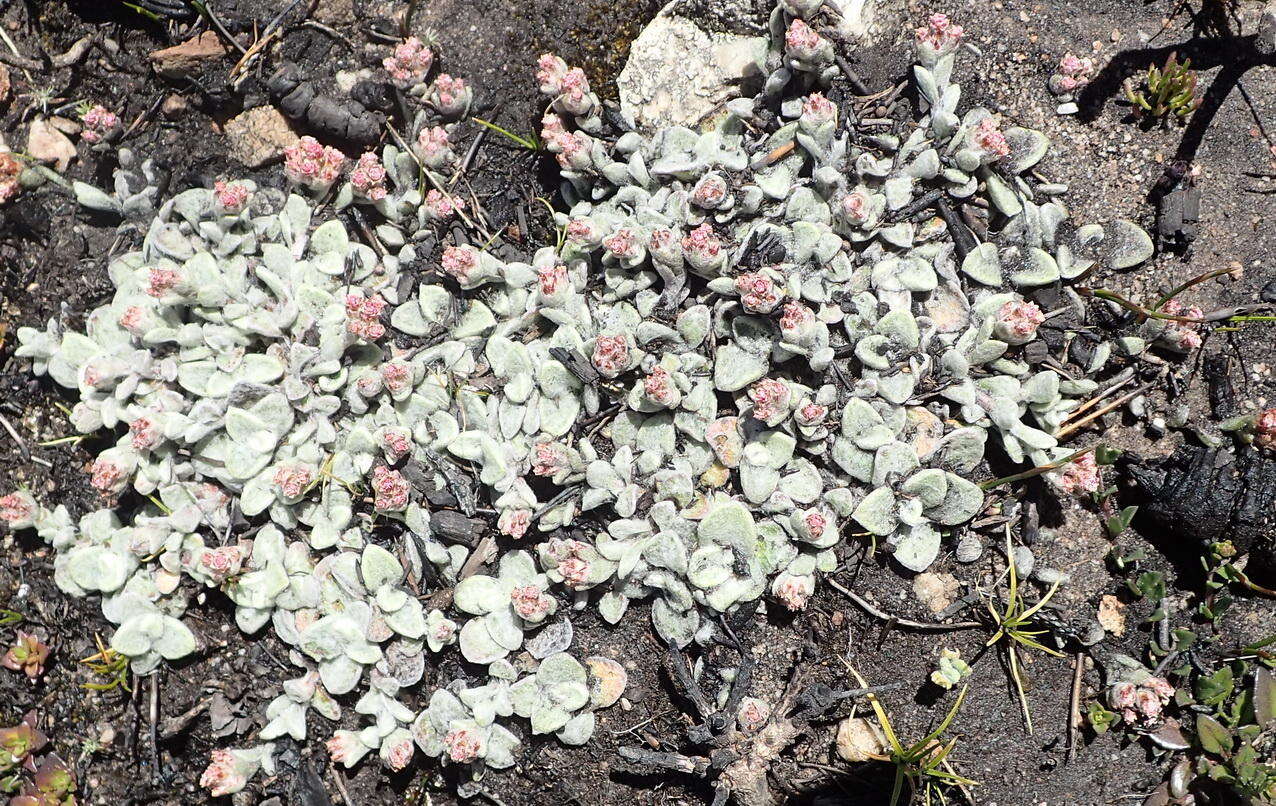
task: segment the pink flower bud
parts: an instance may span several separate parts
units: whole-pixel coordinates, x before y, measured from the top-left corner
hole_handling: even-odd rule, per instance
[[[478,267],[479,259],[478,251],[471,246],[449,246],[444,251],[441,261],[441,265],[444,271],[454,277],[462,284],[469,282],[472,274]]]
[[[424,200],[424,205],[427,216],[432,220],[439,221],[445,221],[453,217],[457,212],[465,207],[465,202],[461,198],[443,194],[439,191],[432,189],[427,194]]]
[[[450,165],[458,160],[451,148],[448,133],[441,127],[437,126],[432,128],[422,130],[419,134],[416,142],[413,146],[414,153],[426,167],[438,170]]]
[[[226,182],[219,180],[214,183],[214,198],[219,214],[228,215],[235,215],[242,211],[246,206],[251,193],[247,186],[238,182]]]
[[[996,161],[1010,154],[1010,147],[1005,137],[1000,130],[997,121],[990,116],[982,119],[976,126],[970,137],[975,148],[981,152],[987,161]]]
[[[28,528],[34,519],[37,511],[37,506],[29,493],[19,491],[8,494],[0,498],[0,519],[9,525],[13,529]]]
[[[1010,344],[1023,344],[1035,338],[1038,327],[1045,321],[1045,315],[1035,303],[1016,298],[1004,303],[997,311],[993,332],[996,337]]]
[[[790,395],[789,387],[781,380],[770,378],[763,378],[752,385],[747,392],[748,397],[753,403],[752,416],[756,419],[769,423],[784,416],[788,412]]]
[[[450,729],[443,740],[449,757],[453,761],[459,763],[469,763],[474,761],[485,753],[485,744],[477,729],[468,727]]]
[[[928,18],[927,25],[916,29],[916,39],[920,50],[934,59],[955,50],[960,42],[964,32],[962,26],[952,24],[946,14],[937,13]]]
[[[1276,408],[1270,408],[1263,411],[1255,418],[1254,429],[1254,442],[1258,447],[1276,451]]]
[[[805,609],[807,603],[814,591],[814,581],[808,577],[785,576],[777,578],[778,583],[774,588],[774,596],[788,609],[795,612]]]
[[[131,473],[114,460],[107,458],[100,457],[92,464],[90,482],[93,487],[103,494],[113,494],[122,491],[128,482],[128,478]]]
[[[522,538],[530,527],[532,512],[527,509],[511,509],[502,513],[498,520],[498,530],[503,534],[517,539]]]
[[[272,480],[277,491],[286,499],[297,499],[304,495],[314,480],[314,471],[306,464],[284,464],[277,467]]]
[[[593,365],[605,378],[613,378],[626,371],[630,368],[630,351],[627,338],[623,335],[597,336],[591,359]]]
[[[413,373],[410,365],[401,361],[391,361],[381,364],[380,369],[381,379],[385,389],[393,395],[401,394],[411,389],[413,382]]]
[[[199,783],[203,787],[208,790],[212,797],[221,797],[241,791],[246,786],[247,778],[239,769],[234,757],[229,751],[218,749],[212,751],[210,755],[210,763],[201,775]]]
[[[1080,495],[1099,491],[1101,484],[1101,472],[1092,453],[1087,453],[1050,474],[1056,484],[1064,493],[1072,495]]]
[[[661,366],[655,366],[643,380],[644,396],[651,402],[664,407],[672,408],[680,402],[681,396],[669,372]]]
[[[835,121],[837,114],[837,107],[822,94],[817,92],[806,97],[803,102],[802,121],[811,127],[816,128]]]
[[[708,210],[715,210],[724,206],[728,199],[730,189],[725,179],[717,173],[709,173],[702,177],[693,190],[691,196],[692,202],[701,207]]]
[[[140,452],[154,449],[162,440],[162,435],[153,418],[147,415],[143,415],[136,418],[130,425],[130,435],[132,447]]]
[[[393,55],[384,59],[382,63],[394,84],[402,89],[408,89],[422,82],[433,64],[433,54],[430,48],[424,45],[419,38],[413,36],[396,46]]]
[[[549,614],[553,600],[534,584],[515,588],[511,594],[511,602],[513,609],[518,616],[529,622],[537,622],[542,620]]]
[[[379,466],[373,469],[372,478],[372,486],[374,493],[374,508],[382,512],[394,512],[404,510],[408,503],[411,487],[408,481],[397,471],[392,470],[384,466]]]

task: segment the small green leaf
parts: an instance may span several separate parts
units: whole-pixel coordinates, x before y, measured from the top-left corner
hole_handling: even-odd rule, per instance
[[[1211,675],[1198,677],[1194,687],[1197,699],[1202,703],[1208,705],[1217,705],[1225,700],[1234,691],[1234,676],[1231,668],[1226,666]]]
[[[1196,730],[1199,743],[1205,751],[1218,755],[1226,755],[1231,752],[1234,742],[1231,732],[1211,716],[1204,714],[1196,714]]]
[[[1087,718],[1093,729],[1100,734],[1106,733],[1115,721],[1117,717],[1115,713],[1107,709],[1097,701],[1090,703],[1087,712]]]

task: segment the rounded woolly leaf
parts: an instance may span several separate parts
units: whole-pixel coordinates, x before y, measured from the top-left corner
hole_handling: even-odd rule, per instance
[[[557,732],[557,738],[565,744],[575,746],[583,745],[591,738],[595,730],[595,715],[591,712],[584,712],[573,717]]]
[[[360,563],[360,572],[366,588],[371,591],[375,591],[383,585],[397,585],[403,578],[404,570],[399,560],[387,550],[374,544],[367,544],[362,553]]]
[[[483,575],[473,575],[459,582],[454,589],[453,603],[458,610],[474,615],[483,615],[508,606],[510,602],[508,586],[491,577]]]
[[[508,655],[509,650],[499,644],[493,639],[488,630],[484,619],[476,618],[466,622],[461,629],[459,635],[459,644],[461,652],[467,661],[480,665],[485,665],[501,659]]]
[[[589,683],[590,703],[595,708],[604,708],[609,707],[619,700],[627,686],[627,673],[622,665],[616,661],[602,656],[593,656],[586,658],[585,663],[589,671]]]
[[[852,518],[873,534],[883,536],[893,534],[898,522],[896,516],[896,502],[894,494],[888,487],[879,487],[868,494],[860,503],[852,514]]]

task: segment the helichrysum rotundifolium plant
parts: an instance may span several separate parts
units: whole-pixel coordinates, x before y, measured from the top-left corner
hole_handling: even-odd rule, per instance
[[[676,648],[711,641],[717,616],[752,602],[801,611],[844,544],[871,536],[907,570],[921,572],[985,505],[975,478],[989,440],[1015,462],[1040,465],[1069,454],[1052,433],[1095,385],[1114,347],[1101,344],[1085,377],[1067,377],[1024,359],[1046,313],[1021,295],[1103,266],[1126,268],[1151,256],[1151,240],[1133,223],[1073,224],[1057,186],[1031,172],[1048,150],[1047,138],[982,108],[962,109],[952,74],[963,30],[938,14],[916,32],[918,123],[897,135],[857,126],[823,93],[837,71],[831,42],[806,22],[822,4],[785,2],[773,12],[761,94],[732,101],[713,125],[611,136],[583,71],[546,54],[535,75],[550,103],[541,138],[563,168],[562,243],[510,261],[469,243],[426,254],[417,245],[466,206],[442,188],[459,163],[456,135],[474,97],[464,80],[432,74],[433,53],[415,38],[399,46],[384,67],[419,111],[407,143],[355,159],[306,137],[284,155],[288,193],[240,179],[161,198],[150,164],[122,150],[113,193],[77,183],[81,203],[122,217],[143,235],[139,250],[110,259],[114,298],[88,315],[84,330],[21,328],[19,356],[77,395],[73,428],[113,440],[91,467],[104,507],[77,518],[20,490],[0,500],[0,514],[13,528],[34,528],[56,551],[55,580],[70,595],[100,595],[104,617],[118,626],[109,644],[141,674],[194,653],[201,641],[182,616],[205,588],[225,594],[244,633],[274,632],[297,671],[269,706],[259,740],[307,739],[310,710],[332,721],[353,706],[363,727],[333,733],[327,748],[346,767],[373,756],[397,771],[418,755],[479,774],[514,764],[520,740],[539,733],[582,744],[625,686],[617,658],[577,659],[558,624],[580,608],[596,608],[607,622],[650,616],[658,636]],[[461,579],[469,549],[434,536],[430,514],[449,496],[467,514],[488,512],[500,557]],[[977,199],[989,206],[991,229],[982,244],[914,201],[937,190],[951,205]],[[224,794],[270,763],[269,743],[217,759],[207,775]],[[486,682],[459,680],[420,690],[425,666],[457,651]],[[378,248],[364,244],[323,206],[327,193],[337,208],[358,205],[373,225]],[[454,586],[450,606],[425,612],[424,594]],[[1138,353],[1159,334],[1126,337],[1118,349]],[[130,488],[146,503],[125,512],[115,505]]]

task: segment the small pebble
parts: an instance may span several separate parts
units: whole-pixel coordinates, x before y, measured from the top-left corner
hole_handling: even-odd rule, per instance
[[[1059,584],[1064,584],[1070,580],[1070,576],[1057,569],[1048,567],[1043,567],[1036,570],[1035,577],[1038,581],[1048,585]]]
[[[1027,546],[1018,546],[1014,548],[1014,560],[1018,577],[1022,579],[1030,577],[1034,568],[1035,560],[1033,553]]]
[[[982,555],[984,551],[984,547],[979,538],[971,534],[967,534],[960,539],[957,544],[955,553],[956,561],[964,563],[969,563],[977,561]]]

